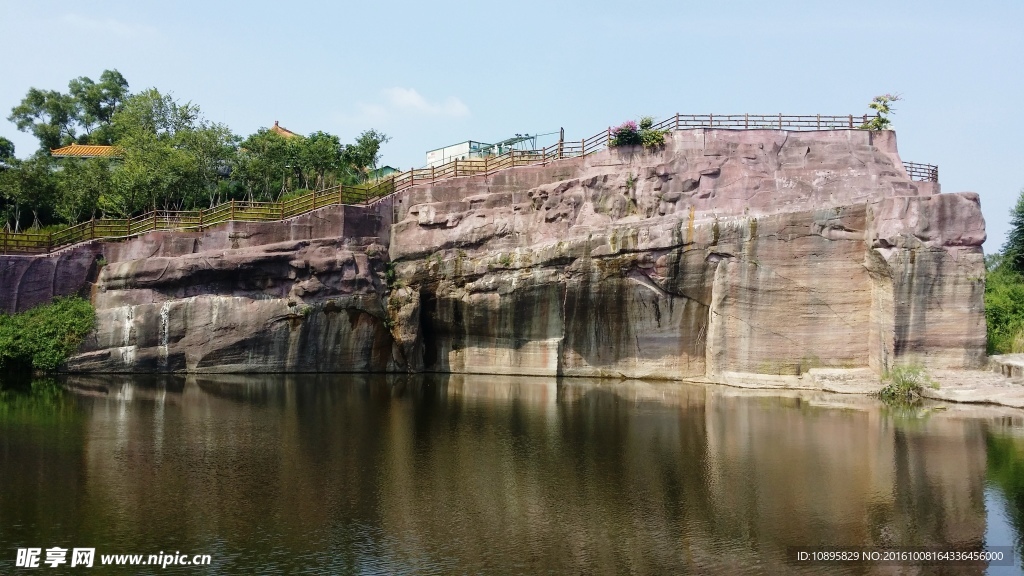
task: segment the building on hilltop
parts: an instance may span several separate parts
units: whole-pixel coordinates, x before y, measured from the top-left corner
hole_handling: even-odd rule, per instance
[[[275,133],[283,137],[287,138],[302,137],[301,135],[293,132],[279,125],[279,121],[275,120],[274,124],[270,131]]]
[[[512,137],[493,143],[487,143],[469,140],[429,151],[426,154],[426,167],[428,168],[441,165],[454,160],[466,160],[501,155],[514,150],[533,150],[537,148],[537,138],[545,136],[550,136],[558,133],[552,132],[545,134],[516,134]]]

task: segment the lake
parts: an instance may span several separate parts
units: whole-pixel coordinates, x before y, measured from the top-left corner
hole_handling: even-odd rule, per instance
[[[939,547],[981,551],[1011,545],[1018,555],[1011,566],[925,566],[909,573],[1017,574],[1024,526],[1024,412],[996,407],[934,403],[894,410],[869,397],[811,392],[758,391],[685,383],[475,376],[377,376],[373,375],[74,376],[0,395],[0,573],[31,573],[15,567],[18,548],[78,548],[95,548],[95,564],[102,555],[210,555],[209,566],[93,568],[94,573],[195,574],[738,574],[895,574],[893,564],[800,564],[791,559],[792,547]],[[91,573],[64,564],[63,573]]]

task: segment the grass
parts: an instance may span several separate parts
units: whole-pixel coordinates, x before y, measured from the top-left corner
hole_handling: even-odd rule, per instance
[[[923,367],[918,365],[894,366],[882,380],[888,384],[879,392],[879,397],[886,403],[899,406],[913,404],[919,401],[921,397],[921,393],[925,386],[938,389],[938,384],[932,380]]]

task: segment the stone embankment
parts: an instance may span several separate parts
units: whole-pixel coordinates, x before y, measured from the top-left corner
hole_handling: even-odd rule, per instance
[[[59,293],[89,292],[98,308],[98,329],[68,368],[80,371],[426,371],[704,380],[747,385],[823,388],[878,375],[896,363],[920,363],[933,370],[979,369],[985,367],[983,221],[976,193],[939,194],[938,183],[911,181],[898,155],[894,133],[842,130],[814,132],[699,130],[671,132],[663,149],[617,148],[578,158],[414,187],[369,207],[334,206],[282,223],[230,224],[200,233],[153,233],[135,240],[80,245],[53,257],[5,258],[0,281],[11,288],[0,303],[12,310]]]

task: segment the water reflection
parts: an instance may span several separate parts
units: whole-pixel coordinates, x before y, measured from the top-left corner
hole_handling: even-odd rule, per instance
[[[169,550],[213,554],[216,573],[722,573],[785,573],[799,571],[784,560],[787,546],[832,545],[915,546],[949,545],[978,548],[1012,542],[987,542],[986,486],[1004,496],[1010,533],[1020,546],[1024,515],[1024,424],[1018,411],[965,406],[927,406],[915,412],[889,413],[871,398],[810,393],[770,394],[699,385],[496,377],[235,376],[164,378],[131,376],[70,378],[55,411],[42,408],[0,409],[0,544],[0,571],[10,571],[16,546],[96,546],[101,553],[155,553]],[[893,568],[852,567],[846,573],[893,573]],[[959,568],[948,573],[981,573]]]

